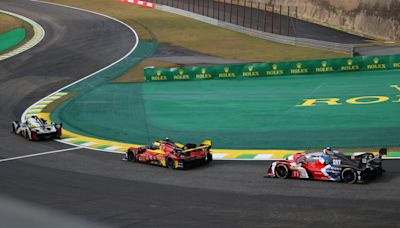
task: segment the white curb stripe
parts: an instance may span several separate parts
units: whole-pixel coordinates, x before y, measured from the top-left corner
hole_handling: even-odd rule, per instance
[[[114,151],[123,147],[119,146],[110,146],[112,147],[103,148],[106,150],[110,151]]]
[[[37,103],[38,104],[48,104],[54,102],[52,101],[43,100]]]
[[[32,107],[34,109],[39,108],[43,108],[48,106],[46,105],[35,105],[36,106]]]
[[[63,139],[61,140],[67,142],[77,140],[76,138],[65,138],[67,139]]]
[[[57,92],[59,93],[55,93],[54,95],[59,96],[64,96],[68,94],[67,92]]]
[[[222,159],[227,155],[229,154],[223,153],[212,153],[213,157],[213,159]]]
[[[89,147],[98,143],[93,142],[88,142],[80,145],[82,146]]]
[[[52,99],[58,99],[62,97],[63,96],[61,96],[54,95],[48,98]]]
[[[272,158],[273,156],[273,154],[259,154],[255,156],[253,160],[267,160]]]
[[[32,112],[30,113],[35,112],[37,113],[42,111],[42,109],[30,109],[29,112]]]

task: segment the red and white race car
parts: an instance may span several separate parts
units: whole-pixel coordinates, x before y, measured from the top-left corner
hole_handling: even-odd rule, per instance
[[[186,169],[191,167],[197,164],[208,163],[212,161],[212,155],[210,151],[212,144],[211,140],[205,140],[198,146],[195,144],[189,143],[185,145],[178,143],[167,138],[163,140],[156,141],[147,146],[136,148],[129,148],[126,153],[124,160],[129,161],[158,165],[170,168],[177,169]]]
[[[382,148],[377,155],[368,152],[358,153],[351,155],[346,155],[327,148],[323,152],[309,153],[297,153],[289,157],[285,160],[274,161],[269,167],[265,176],[266,177],[288,178],[301,179],[327,180],[334,181],[341,181],[347,183],[362,183],[376,176],[380,175],[385,171],[382,167],[382,156],[387,154],[386,148]]]

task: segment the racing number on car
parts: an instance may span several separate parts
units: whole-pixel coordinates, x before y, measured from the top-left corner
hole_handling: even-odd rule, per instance
[[[333,161],[333,165],[341,165],[341,160],[339,159],[334,159]]]
[[[295,170],[293,170],[292,173],[292,177],[297,178],[301,177],[300,176],[300,175],[299,171]]]

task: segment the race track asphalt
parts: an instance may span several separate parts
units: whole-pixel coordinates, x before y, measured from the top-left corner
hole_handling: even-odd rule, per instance
[[[400,223],[400,164],[397,160],[384,162],[387,173],[376,181],[362,185],[349,185],[339,183],[293,180],[264,179],[263,175],[270,162],[238,161],[215,161],[210,165],[187,171],[168,170],[160,167],[129,163],[121,161],[121,155],[80,149],[11,161],[0,162],[0,195],[37,204],[98,223],[102,223],[115,227],[292,227],[326,226],[331,227],[398,227]],[[40,23],[46,31],[46,36],[39,45],[24,53],[0,63],[0,159],[68,148],[69,146],[50,141],[31,142],[10,133],[10,122],[19,118],[24,110],[34,102],[59,88],[108,65],[126,54],[133,46],[135,41],[132,32],[121,24],[97,15],[62,7],[24,0],[0,0],[0,8],[26,16]],[[5,218],[0,215],[0,219],[18,220],[18,216]]]

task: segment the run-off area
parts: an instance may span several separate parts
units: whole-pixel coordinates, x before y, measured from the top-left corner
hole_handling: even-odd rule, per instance
[[[206,138],[213,139],[214,148],[229,149],[298,149],[319,148],[327,146],[346,148],[357,147],[395,147],[400,145],[400,71],[357,72],[330,74],[274,77],[262,79],[193,81],[181,82],[163,82],[116,84],[105,84],[88,92],[83,96],[77,96],[60,105],[52,115],[52,121],[62,121],[66,129],[87,136],[130,143],[144,144],[157,139],[167,137],[183,142],[199,142]]]

